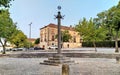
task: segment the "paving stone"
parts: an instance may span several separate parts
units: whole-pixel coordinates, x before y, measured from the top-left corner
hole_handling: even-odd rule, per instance
[[[0,58],[0,75],[61,75],[61,66],[55,66],[43,65],[39,63],[41,62],[47,59],[48,58]],[[76,64],[70,64],[69,66],[70,70],[69,74],[72,75],[120,75],[120,64],[117,64],[115,59],[98,58],[73,58],[70,60],[75,60],[76,62]]]

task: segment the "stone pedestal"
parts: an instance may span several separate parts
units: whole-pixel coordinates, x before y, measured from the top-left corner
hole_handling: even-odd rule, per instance
[[[61,54],[57,54],[52,57],[49,57],[48,60],[45,60],[41,63],[40,64],[48,65],[52,65],[57,66],[60,64],[70,64],[75,62],[69,59],[71,58],[67,57],[66,57]]]
[[[63,64],[62,67],[62,75],[69,75],[69,65],[65,64]]]

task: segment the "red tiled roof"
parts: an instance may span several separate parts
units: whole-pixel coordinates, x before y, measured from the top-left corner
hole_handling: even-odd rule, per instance
[[[29,41],[35,41],[37,39],[33,38],[28,38]]]
[[[40,29],[42,29],[48,27],[57,28],[58,26],[58,25],[51,23],[50,24]],[[75,29],[73,27],[61,26],[61,29],[69,30],[73,30],[74,32]]]

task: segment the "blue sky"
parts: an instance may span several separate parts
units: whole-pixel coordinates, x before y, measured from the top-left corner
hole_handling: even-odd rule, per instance
[[[92,17],[95,18],[97,14],[98,13],[108,9],[112,7],[113,6],[118,4],[119,0],[14,0],[10,9],[11,17],[13,20],[13,21],[18,23],[17,25],[20,30],[22,30],[29,38],[29,25],[32,21],[31,30],[31,38],[36,38],[40,37],[40,28],[41,28],[49,24],[49,23],[53,23],[57,24],[57,20],[53,19],[55,18],[54,15],[57,15],[57,6],[60,5],[61,5],[62,9],[61,10],[62,15],[65,15],[64,19],[62,21],[62,25],[68,26],[77,24],[83,17],[86,17],[88,19]]]

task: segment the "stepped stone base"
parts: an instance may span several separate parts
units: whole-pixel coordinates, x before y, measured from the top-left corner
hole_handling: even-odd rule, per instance
[[[49,59],[47,60],[43,60],[45,61],[39,64],[50,65],[58,66],[60,64],[71,64],[75,62],[69,59],[71,58],[67,57],[66,57],[61,54],[56,54],[55,56],[47,58]]]

